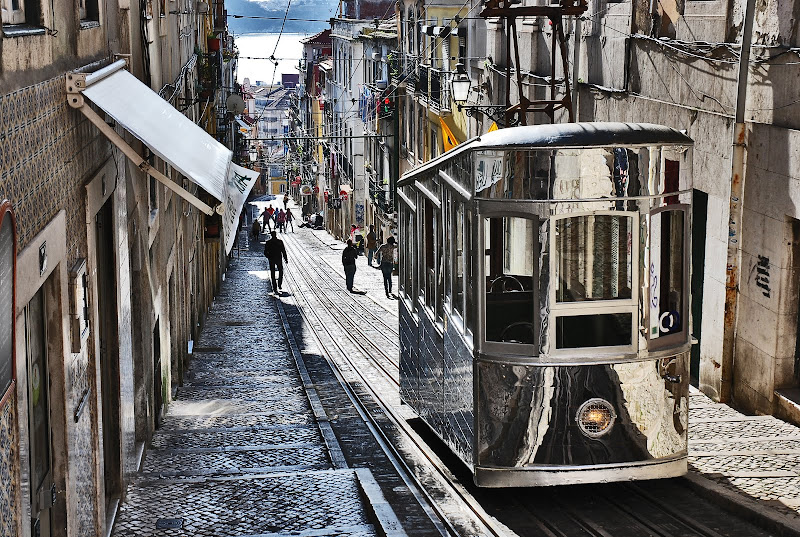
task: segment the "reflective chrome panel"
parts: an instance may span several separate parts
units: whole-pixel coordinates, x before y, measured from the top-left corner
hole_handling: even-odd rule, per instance
[[[515,365],[481,361],[477,363],[478,385],[478,465],[515,468],[544,465],[596,465],[644,461],[686,454],[688,415],[688,352],[673,358],[600,365],[574,366]],[[617,416],[614,427],[608,434],[598,438],[590,438],[583,434],[575,421],[576,412],[584,402],[595,397],[603,398],[613,405]]]

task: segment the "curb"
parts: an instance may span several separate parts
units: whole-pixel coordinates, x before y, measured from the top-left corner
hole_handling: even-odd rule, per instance
[[[354,470],[360,490],[366,501],[365,506],[369,518],[376,522],[376,530],[379,535],[383,537],[408,537],[390,504],[385,499],[378,484],[375,480],[370,470],[365,468],[358,468]]]
[[[683,484],[723,509],[733,513],[756,525],[781,537],[800,537],[800,517],[794,517],[778,512],[759,501],[731,490],[698,473],[691,471],[684,476]]]

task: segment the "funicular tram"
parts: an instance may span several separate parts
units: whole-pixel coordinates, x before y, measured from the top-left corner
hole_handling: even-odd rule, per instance
[[[472,471],[477,485],[491,487],[552,485],[670,477],[687,472],[689,332],[689,273],[692,140],[677,130],[650,124],[612,123],[575,123],[507,128],[471,140],[403,176],[398,184],[400,228],[400,395]]]

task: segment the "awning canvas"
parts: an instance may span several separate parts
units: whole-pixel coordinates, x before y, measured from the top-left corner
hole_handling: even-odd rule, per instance
[[[232,157],[232,152],[127,71],[121,69],[82,90],[83,94],[132,134],[148,146],[151,151],[167,162],[190,180],[201,187],[219,201],[224,201],[224,191],[228,168]]]
[[[93,74],[67,73],[67,96],[70,106],[78,109],[139,167],[207,214],[213,214],[213,209],[151,166],[90,107],[84,104],[83,96],[88,98],[149,148],[153,152],[221,203],[216,209],[222,216],[225,251],[229,254],[234,244],[242,207],[260,173],[233,164],[231,151],[124,69],[125,61],[119,61]]]

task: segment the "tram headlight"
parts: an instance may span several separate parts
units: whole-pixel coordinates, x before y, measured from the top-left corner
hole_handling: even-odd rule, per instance
[[[616,418],[616,414],[611,404],[606,400],[599,398],[592,398],[583,403],[576,413],[576,421],[583,434],[589,437],[596,438],[608,433],[612,428]]]

